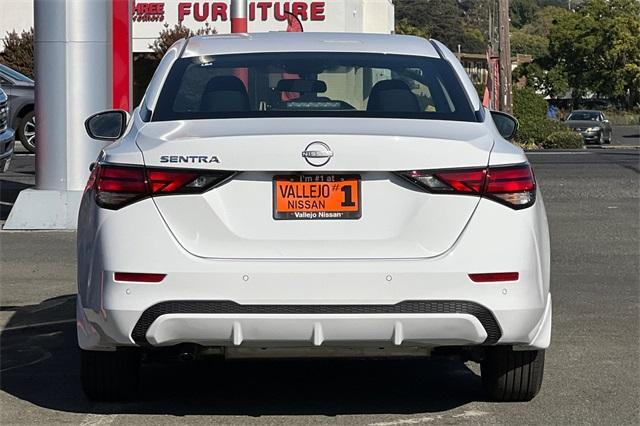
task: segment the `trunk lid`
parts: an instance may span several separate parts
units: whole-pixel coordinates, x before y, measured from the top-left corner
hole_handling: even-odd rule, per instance
[[[265,259],[295,259],[422,258],[440,255],[453,245],[470,219],[479,201],[479,197],[425,193],[393,172],[405,170],[481,167],[487,166],[493,141],[483,125],[478,123],[417,120],[306,118],[201,120],[178,122],[152,122],[143,127],[137,140],[147,167],[175,167],[208,170],[230,170],[239,172],[230,181],[203,194],[156,197],[154,201],[167,226],[180,244],[193,255],[208,258]],[[360,175],[361,218],[353,220],[274,220],[274,175],[317,175]],[[322,141],[334,154],[322,167],[313,166],[301,153],[315,141]]]

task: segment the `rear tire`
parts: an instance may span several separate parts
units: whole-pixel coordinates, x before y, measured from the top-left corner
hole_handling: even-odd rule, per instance
[[[81,378],[83,391],[88,398],[95,401],[119,401],[132,399],[137,393],[139,382],[140,360],[139,352],[134,348],[123,348],[113,352],[81,350]]]
[[[21,120],[17,130],[17,136],[21,143],[29,152],[34,153],[36,152],[36,141],[35,118],[35,111],[30,111]]]
[[[529,401],[537,395],[541,387],[543,378],[545,350],[523,351],[513,351],[510,347],[489,347],[481,364],[481,375],[484,388],[491,400],[496,401]]]

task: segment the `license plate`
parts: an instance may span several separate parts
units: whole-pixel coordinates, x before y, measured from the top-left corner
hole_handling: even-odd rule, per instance
[[[273,198],[274,220],[309,220],[340,219],[359,219],[361,215],[360,175],[285,175],[283,176],[275,176],[273,182]]]

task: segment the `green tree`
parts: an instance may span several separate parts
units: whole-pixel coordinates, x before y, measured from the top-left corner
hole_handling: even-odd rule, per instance
[[[533,20],[535,13],[538,9],[538,5],[535,0],[511,0],[509,6],[509,11],[511,22],[514,27],[519,28],[529,23]]]
[[[615,98],[628,104],[640,103],[640,26],[640,2],[636,0],[589,0],[575,12],[558,18],[552,28],[549,37],[550,55],[565,72],[576,97],[591,93],[604,97]]]
[[[396,19],[398,23],[396,31],[400,33],[419,34],[424,34],[431,38],[437,39],[453,50],[457,49],[459,44],[464,52],[481,53],[486,49],[486,39],[482,32],[475,27],[469,25],[465,22],[463,9],[457,0],[395,0]]]
[[[418,27],[413,25],[409,23],[408,19],[404,18],[405,19],[397,20],[396,23],[395,30],[397,34],[418,36],[424,38],[430,38],[430,35],[425,27]]]
[[[217,33],[217,31],[206,23],[204,27],[198,29],[195,33],[190,29],[180,23],[171,28],[165,23],[164,28],[159,34],[159,37],[148,47],[153,51],[147,56],[150,59],[160,60],[171,46],[177,41],[183,38],[187,38],[196,35],[208,35]]]
[[[569,91],[569,86],[566,74],[562,68],[556,65],[548,65],[548,56],[530,63],[526,63],[519,66],[514,70],[513,75],[514,80],[518,81],[524,78],[526,82],[526,86],[532,89],[536,92],[552,98],[556,98],[565,94]]]
[[[527,54],[532,55],[534,59],[541,58],[547,56],[549,52],[549,48],[548,47],[549,43],[547,38],[542,36],[529,34],[522,30],[515,30],[511,32],[510,42],[511,46],[511,55],[522,54]]]
[[[34,36],[33,27],[28,31],[23,31],[20,35],[16,31],[8,32],[2,41],[4,46],[2,52],[0,52],[0,63],[10,67],[31,78],[35,77],[34,66]]]
[[[531,22],[522,27],[522,31],[527,34],[548,38],[552,27],[558,19],[572,13],[567,9],[554,6],[547,6],[537,10]]]

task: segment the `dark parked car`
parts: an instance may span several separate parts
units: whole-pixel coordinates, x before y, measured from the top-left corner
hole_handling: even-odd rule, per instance
[[[601,111],[595,110],[574,110],[568,117],[565,123],[571,130],[578,132],[583,136],[585,143],[594,142],[600,144],[607,144],[611,143],[612,133],[612,127],[609,121]]]
[[[5,172],[9,167],[13,153],[14,143],[14,133],[12,129],[8,127],[8,118],[10,111],[8,105],[8,100],[6,95],[0,87],[0,172]]]
[[[9,99],[9,108],[11,112],[8,123],[9,127],[15,129],[16,135],[24,147],[31,152],[35,152],[36,136],[34,103],[34,81],[28,77],[4,65],[0,64],[0,85],[7,95]]]

